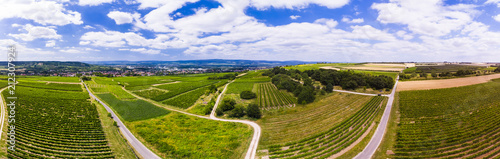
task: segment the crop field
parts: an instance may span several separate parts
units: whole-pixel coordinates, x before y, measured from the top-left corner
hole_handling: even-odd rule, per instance
[[[117,98],[114,95],[107,93],[103,94],[95,94],[105,102],[115,111],[126,121],[135,121],[148,119],[157,117],[165,115],[171,112],[170,111],[156,106],[148,102],[139,99],[135,100],[121,100]]]
[[[16,86],[16,95],[19,99],[15,109],[16,113],[15,123],[16,143],[16,151],[8,151],[7,158],[113,158],[116,156],[110,148],[102,127],[96,107],[89,100],[89,95],[85,92],[53,90]],[[4,91],[4,97],[8,91]],[[68,88],[73,87],[68,84]]]
[[[352,144],[362,136],[371,126],[376,115],[381,109],[380,107],[384,97],[373,97],[370,101],[363,106],[360,111],[357,112],[353,115],[344,120],[339,124],[324,132],[300,140],[295,142],[292,142],[281,145],[271,145],[269,151],[270,158],[327,158],[339,152]]]
[[[228,86],[226,93],[229,94],[239,94],[243,91],[252,91],[254,88],[254,84],[262,83],[266,82],[270,82],[270,78],[266,76],[261,76],[262,72],[258,71],[259,72],[252,71],[248,71],[247,74],[237,79],[232,83]]]
[[[271,145],[284,144],[300,140],[327,131],[348,117],[361,110],[362,106],[368,102],[371,98],[366,96],[342,93],[334,93],[305,106],[274,110],[267,110],[263,111],[264,117],[258,122],[261,127],[263,132],[261,141],[259,144],[265,148]]]
[[[180,113],[173,112],[167,116],[155,119],[135,122],[130,123],[130,129],[134,132],[151,146],[150,148],[154,150],[157,154],[163,158],[243,158],[251,138],[252,130],[249,126],[239,123],[221,122],[194,117],[185,115]]]
[[[400,97],[400,124],[398,125],[396,143],[394,146],[394,158],[500,158],[500,116],[500,80],[495,80],[494,82],[454,88],[429,90],[411,91],[403,91],[399,93]]]
[[[256,103],[262,108],[288,107],[295,106],[296,100],[295,98],[287,93],[281,91],[276,88],[276,86],[271,83],[264,83],[262,84],[258,84],[257,87],[257,98]]]
[[[81,80],[77,77],[68,77],[50,76],[16,76],[17,80],[32,81],[44,81],[61,82],[66,82],[79,83],[80,81]]]
[[[36,88],[45,89],[57,90],[72,91],[83,91],[82,88],[82,86],[78,84],[65,84],[53,83],[41,82],[23,81],[19,81],[19,83],[15,85],[20,86]]]
[[[135,99],[135,97],[131,94],[122,89],[122,86],[115,84],[97,84],[97,82],[91,81],[87,81],[85,82],[94,92],[99,93],[110,93],[117,97],[119,99],[124,100],[128,100]]]
[[[133,93],[145,98],[151,99],[155,97],[165,93],[167,92],[166,90],[156,89],[147,89],[145,90],[133,91]]]
[[[410,73],[414,72],[419,73],[423,72],[428,73],[436,72],[437,73],[452,72],[456,72],[459,70],[479,70],[487,68],[485,67],[479,66],[461,65],[456,65],[448,64],[450,65],[446,65],[428,66],[417,66],[416,69],[409,69],[405,70],[405,73]]]
[[[162,103],[169,105],[185,109],[190,107],[207,91],[206,87],[202,87],[191,91],[184,94],[179,95],[172,98],[168,99]]]
[[[449,88],[455,87],[466,86],[476,84],[484,83],[488,82],[493,79],[500,78],[500,74],[493,74],[491,75],[477,76],[460,78],[450,79],[433,80],[413,81],[407,81],[399,82],[397,89],[397,91],[418,90],[434,89]]]
[[[190,82],[181,82],[177,83],[167,84],[156,86],[154,87],[161,89],[167,90],[168,92],[161,94],[150,99],[157,101],[162,101],[173,97],[186,92],[197,89],[198,88],[214,84],[220,81],[210,81],[204,80],[206,81]]]

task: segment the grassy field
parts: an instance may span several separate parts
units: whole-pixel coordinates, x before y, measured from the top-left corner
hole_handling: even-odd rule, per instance
[[[490,158],[500,156],[500,124],[500,116],[498,113],[500,109],[500,80],[496,80],[495,82],[454,88],[416,91],[403,91],[399,93],[400,122],[397,128],[397,136],[395,144],[387,149],[394,150],[395,155],[390,156],[397,158]]]
[[[22,86],[27,87],[45,89],[57,90],[68,91],[83,91],[82,88],[82,86],[78,84],[65,84],[53,83],[28,81],[19,81],[18,86]]]
[[[310,64],[298,65],[283,67],[286,69],[296,69],[302,71],[306,70],[319,69],[321,67],[325,67],[329,66],[334,67],[341,67],[356,66],[356,64],[352,63],[328,63],[326,64]]]
[[[163,158],[243,158],[249,143],[251,137],[252,131],[250,127],[246,125],[238,123],[221,122],[194,117],[178,113],[173,112],[170,114],[160,118],[143,121],[133,122],[129,124],[131,131],[136,133],[140,140],[146,141],[146,145]]]
[[[262,76],[262,71],[248,71],[247,74],[241,77],[237,78],[234,82],[229,85],[227,89],[226,94],[239,94],[243,91],[249,90],[247,91],[252,91],[254,87],[254,84],[266,82],[270,82],[271,79],[270,78],[266,76]]]
[[[370,97],[352,94],[336,93],[332,93],[323,97],[322,97],[315,102],[304,106],[299,106],[291,108],[282,109],[264,110],[262,119],[257,122],[262,127],[261,148],[268,148],[268,146],[278,144],[283,144],[303,139],[327,131],[342,121],[360,110],[370,99]]]
[[[103,94],[95,94],[104,102],[105,102],[123,119],[130,122],[132,121],[143,120],[157,117],[165,115],[169,113],[170,111],[156,106],[148,102],[141,100],[132,100],[128,101],[121,100],[117,98],[111,94],[107,93]]]

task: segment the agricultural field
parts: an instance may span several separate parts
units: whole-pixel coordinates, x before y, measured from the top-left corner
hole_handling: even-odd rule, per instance
[[[257,122],[262,128],[262,138],[260,144],[262,148],[266,148],[272,145],[289,143],[313,136],[326,131],[338,124],[343,120],[361,110],[362,106],[372,98],[365,96],[335,92],[319,98],[316,102],[308,104],[304,106],[299,106],[290,108],[286,108],[263,110],[263,118]]]
[[[50,76],[16,76],[17,81],[18,80],[29,81],[45,81],[58,82],[62,82],[79,83],[80,81],[81,80],[77,77],[68,77]]]
[[[19,83],[15,85],[20,86],[29,87],[33,88],[48,89],[54,90],[69,91],[79,91],[79,92],[83,91],[82,89],[82,85],[78,84],[68,84],[52,83],[42,82],[24,81],[19,81]]]
[[[384,97],[374,97],[368,102],[358,112],[344,120],[339,124],[326,131],[314,135],[297,141],[279,145],[270,145],[269,152],[270,158],[328,158],[340,152],[347,147],[355,143],[362,136],[366,136],[365,133],[370,131],[375,125],[374,121],[377,114],[381,109],[381,105]]]
[[[395,72],[399,72],[405,70],[405,65],[403,64],[361,64],[363,65],[359,65],[347,67],[341,67],[344,69],[363,70],[376,71]]]
[[[256,103],[262,108],[266,108],[287,107],[291,107],[295,106],[296,101],[295,97],[292,96],[286,92],[277,89],[276,86],[271,83],[263,83],[261,84],[257,84],[257,96]]]
[[[46,89],[49,87],[40,88],[36,88],[20,86],[16,86],[16,95],[19,99],[15,109],[16,113],[15,131],[16,135],[16,151],[8,151],[7,158],[114,158],[116,154],[110,149],[109,142],[104,133],[96,106],[90,102],[88,93],[84,92],[80,86],[81,91],[73,91],[73,85],[67,85],[67,89],[54,90]],[[6,96],[8,91],[4,91],[2,95]]]
[[[493,79],[500,78],[500,74],[494,74],[490,75],[478,76],[459,78],[449,79],[433,80],[411,81],[405,81],[399,82],[397,89],[397,91],[416,90],[436,89],[447,88],[457,87],[470,85],[484,83],[488,82]]]
[[[113,95],[108,93],[102,94],[96,94],[102,101],[107,103],[116,113],[120,115],[120,117],[126,121],[135,121],[148,119],[163,116],[171,112],[163,108],[158,107],[150,103],[143,100],[138,99],[134,100],[121,100],[117,98]]]
[[[287,66],[283,68],[288,69],[296,69],[302,71],[306,70],[319,69],[322,67],[330,67],[339,68],[344,67],[355,66],[359,64],[351,63],[323,63],[321,64],[307,64],[301,65]]]
[[[186,109],[192,106],[200,97],[201,96],[207,92],[207,88],[206,87],[202,87],[177,96],[166,100],[167,101],[162,102],[162,103],[173,106],[181,108]]]
[[[137,136],[147,143],[154,152],[163,158],[244,158],[245,153],[251,138],[252,133],[252,129],[248,126],[240,123],[222,122],[204,119],[185,115],[180,113],[173,112],[168,115],[160,118],[142,121],[132,122],[129,127],[132,132],[136,132]]]
[[[270,78],[266,76],[262,76],[262,71],[248,71],[247,74],[238,78],[232,83],[228,86],[226,93],[229,94],[239,94],[243,91],[250,91],[254,90],[254,85],[260,83],[269,82],[270,80]]]
[[[168,91],[167,92],[159,95],[152,98],[150,99],[157,101],[162,101],[187,92],[193,90],[213,84],[215,84],[220,81],[211,81],[203,80],[205,81],[191,82],[180,82],[176,83],[159,85],[154,87],[164,90]]]
[[[487,83],[453,88],[399,92],[399,99],[400,117],[397,129],[397,136],[392,148],[393,154],[389,157],[398,158],[500,158],[500,124],[500,116],[498,113],[500,109],[500,80],[495,80]]]
[[[478,70],[482,70],[486,69],[486,67],[480,66],[462,65],[447,64],[445,64],[447,65],[443,65],[425,66],[417,66],[416,69],[408,69],[404,70],[404,73],[414,73],[412,72],[420,73],[424,72],[425,73],[430,73],[434,72],[438,73],[451,72],[456,72],[459,70],[474,70],[474,71]]]

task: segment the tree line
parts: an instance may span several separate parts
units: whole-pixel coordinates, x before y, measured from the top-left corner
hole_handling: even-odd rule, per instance
[[[280,67],[276,67],[263,73],[263,75],[268,76],[272,78],[272,83],[277,86],[278,89],[284,89],[294,94],[297,98],[299,104],[310,103],[314,101],[316,90],[322,89],[321,88],[313,86],[313,80],[318,81],[324,86],[323,90],[330,93],[333,89],[333,86],[340,86],[344,89],[354,89],[362,87],[371,88],[378,90],[386,88],[387,89],[391,89],[394,85],[394,79],[388,76],[382,75],[375,76],[370,74],[362,73],[357,73],[353,71],[341,71],[326,69],[307,70],[303,71],[292,69],[288,70]]]

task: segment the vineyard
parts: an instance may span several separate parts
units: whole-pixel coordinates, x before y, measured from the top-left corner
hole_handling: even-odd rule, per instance
[[[63,84],[53,83],[41,82],[23,81],[19,81],[18,86],[30,87],[34,88],[47,89],[55,90],[72,91],[82,91],[82,86],[77,84]]]
[[[400,92],[400,113],[401,111],[400,123],[397,129],[396,143],[394,146],[394,158],[500,158],[500,116],[500,81],[462,87],[443,89],[415,91],[406,91]]]
[[[326,131],[317,134],[297,141],[284,144],[273,145],[269,146],[269,158],[327,158],[338,153],[355,142],[357,140],[374,124],[375,117],[381,109],[380,107],[384,97],[373,97],[370,101],[363,106],[358,112],[344,120],[342,122]]]
[[[178,95],[189,91],[194,90],[198,88],[207,86],[218,82],[220,81],[201,81],[197,82],[182,82],[170,84],[166,84],[157,86],[154,87],[161,89],[169,91],[166,93],[161,94],[150,99],[152,99],[156,101],[163,101],[163,100],[171,98]]]
[[[95,94],[105,102],[126,121],[132,121],[143,120],[157,117],[165,115],[169,113],[170,111],[156,106],[148,102],[139,99],[135,100],[121,100],[117,98],[111,94],[107,93],[103,94]]]
[[[15,109],[16,113],[15,123],[16,143],[16,151],[8,151],[8,158],[116,158],[110,148],[102,127],[96,107],[88,101],[89,97],[88,93],[81,91],[73,91],[74,87],[78,86],[82,90],[80,85],[67,85],[67,91],[55,90],[51,90],[44,88],[35,88],[20,86],[16,86],[16,95],[19,99]],[[4,96],[6,96],[8,91],[4,91]]]
[[[295,106],[296,100],[296,99],[288,94],[281,91],[276,88],[273,84],[269,83],[264,83],[262,84],[257,84],[257,99],[256,103],[260,105],[261,108],[267,108],[286,107],[290,107]]]

